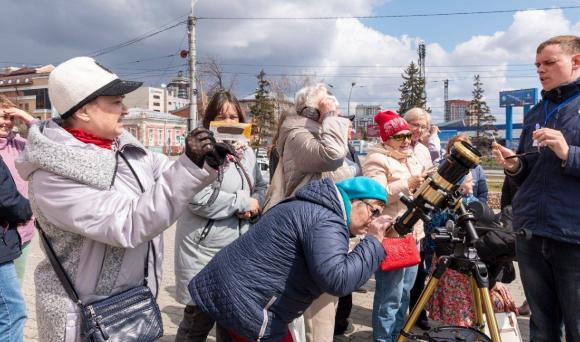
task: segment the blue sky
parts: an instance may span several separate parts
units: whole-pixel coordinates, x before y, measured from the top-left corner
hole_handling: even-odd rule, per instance
[[[471,99],[472,77],[477,73],[481,74],[487,100],[499,122],[503,122],[503,110],[498,108],[498,93],[502,90],[538,87],[533,65],[536,45],[549,37],[561,34],[580,34],[580,9],[561,10],[437,17],[405,18],[314,20],[199,20],[197,30],[198,60],[204,62],[213,57],[223,70],[226,81],[240,98],[251,95],[257,85],[255,75],[263,68],[269,80],[278,85],[286,82],[285,91],[290,96],[304,81],[332,83],[343,111],[347,111],[350,84],[355,81],[350,107],[352,112],[357,104],[379,104],[388,109],[396,109],[402,72],[411,61],[417,59],[417,40],[424,40],[427,46],[427,84],[428,104],[433,110],[434,121],[443,120],[443,79],[449,79],[449,98]],[[0,15],[0,66],[59,63],[71,57],[95,54],[100,51],[185,19],[191,8],[189,0],[61,0],[26,2],[18,0],[5,0]],[[580,1],[529,0],[525,1],[391,0],[243,0],[198,0],[195,7],[195,16],[205,17],[281,17],[358,16],[507,10],[564,6],[580,6]],[[144,81],[146,85],[158,86],[169,81],[180,70],[187,72],[186,63],[175,54],[187,46],[185,25],[178,25],[161,33],[123,47],[111,49],[95,58],[125,78]],[[521,113],[516,111],[515,123],[521,120]]]
[[[502,13],[502,14],[468,15],[459,16],[411,18],[382,20],[365,20],[364,23],[380,31],[396,36],[406,35],[419,36],[428,42],[438,42],[446,49],[452,49],[459,43],[463,42],[476,35],[491,35],[497,31],[505,30],[513,21],[513,13]],[[512,0],[506,1],[492,0],[482,1],[438,0],[431,1],[396,0],[386,2],[375,9],[376,15],[400,14],[466,12],[521,9],[578,6],[580,1],[534,0]],[[580,9],[565,10],[568,17],[580,19]]]

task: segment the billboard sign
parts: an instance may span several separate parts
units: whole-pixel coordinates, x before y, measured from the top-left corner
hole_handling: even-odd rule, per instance
[[[524,89],[508,91],[503,91],[499,93],[500,101],[500,107],[511,107],[532,106],[536,104],[537,100],[537,88],[532,88],[530,89]]]

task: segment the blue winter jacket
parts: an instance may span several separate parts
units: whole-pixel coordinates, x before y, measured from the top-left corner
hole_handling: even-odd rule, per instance
[[[513,200],[513,226],[515,230],[523,228],[528,229],[535,235],[569,243],[580,244],[580,211],[576,202],[580,199],[580,95],[580,79],[576,81],[559,87],[542,94],[543,100],[532,108],[524,119],[524,124],[517,153],[538,150],[533,145],[532,133],[535,129],[536,124],[561,131],[570,147],[568,159],[565,163],[560,159],[547,147],[542,147],[540,153],[528,155],[522,158],[522,167],[520,172],[513,176],[513,180],[520,186]],[[546,114],[561,105],[546,122]],[[562,105],[566,100],[571,100],[566,104]]]
[[[382,244],[374,237],[365,238],[349,253],[349,232],[346,225],[342,200],[333,182],[329,178],[309,183],[297,192],[295,198],[280,203],[268,211],[250,231],[218,253],[211,261],[188,285],[194,303],[211,316],[221,325],[252,341],[279,341],[287,332],[287,324],[302,314],[316,298],[324,292],[337,296],[347,295],[364,284],[377,269],[385,254]]]
[[[21,243],[19,235],[16,228],[18,224],[24,223],[31,218],[32,212],[28,200],[22,196],[17,190],[15,183],[8,168],[0,156],[0,232],[1,236],[0,245],[0,264],[13,260],[21,255]]]

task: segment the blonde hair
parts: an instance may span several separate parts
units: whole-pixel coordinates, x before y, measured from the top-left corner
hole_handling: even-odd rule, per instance
[[[556,36],[549,39],[541,43],[537,48],[536,53],[538,54],[545,48],[550,45],[559,45],[563,52],[571,55],[580,54],[580,37],[573,35],[559,35],[561,36]]]
[[[0,107],[10,108],[12,107],[16,107],[16,106],[9,98],[4,95],[0,95]]]
[[[412,122],[410,121],[425,119],[426,121],[428,126],[430,126],[431,118],[429,113],[422,108],[419,107],[415,107],[408,110],[408,111],[404,113],[403,118],[408,122]]]
[[[459,134],[449,139],[446,149],[446,153],[449,154],[455,142],[461,141],[469,143],[471,143],[471,141],[469,137],[467,135],[463,134]]]

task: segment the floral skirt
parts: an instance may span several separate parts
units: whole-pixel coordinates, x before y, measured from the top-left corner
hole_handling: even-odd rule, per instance
[[[433,320],[438,321],[445,325],[465,326],[466,327],[474,325],[475,321],[475,307],[472,296],[470,280],[468,276],[451,269],[447,269],[441,278],[435,290],[429,299],[426,308],[429,318]],[[517,308],[513,299],[506,286],[500,283],[497,283],[490,292],[490,295],[495,312],[501,312],[512,311],[517,313]],[[434,256],[433,264],[435,267],[437,262]]]

